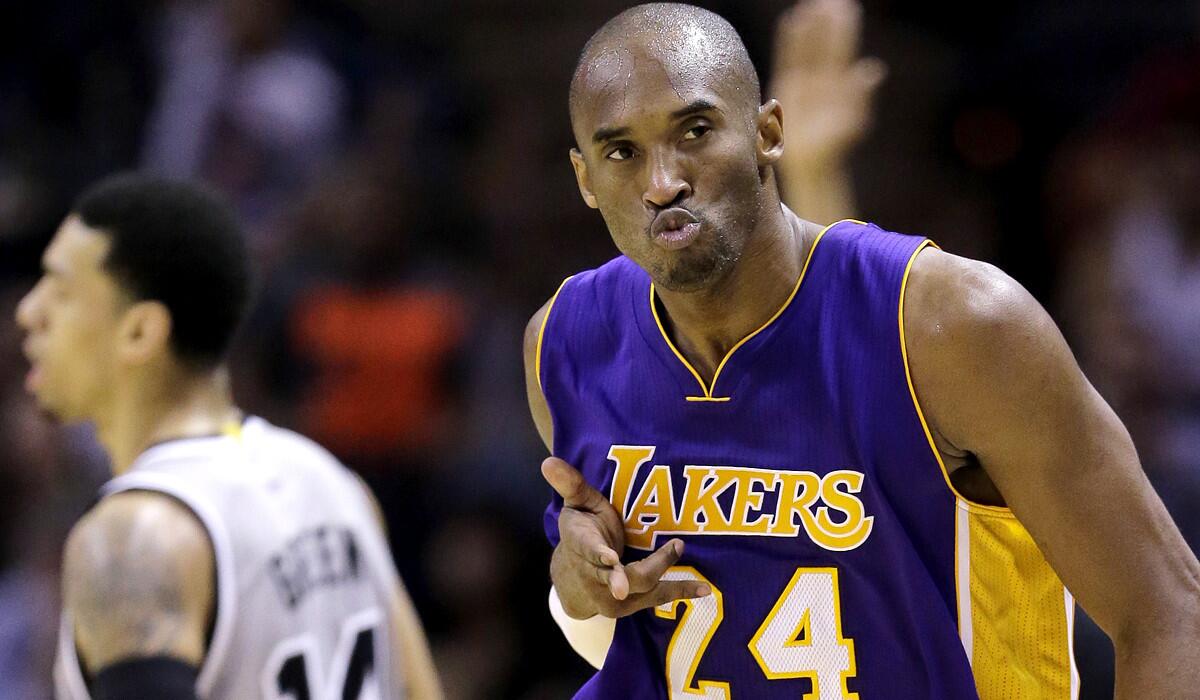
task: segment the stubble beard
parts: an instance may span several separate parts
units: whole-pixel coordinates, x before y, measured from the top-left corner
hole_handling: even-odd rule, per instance
[[[683,250],[673,265],[666,261],[658,263],[650,273],[657,286],[673,292],[685,293],[701,291],[712,287],[725,278],[741,258],[741,251],[737,249],[723,231],[718,230],[714,232],[711,244],[705,251]]]

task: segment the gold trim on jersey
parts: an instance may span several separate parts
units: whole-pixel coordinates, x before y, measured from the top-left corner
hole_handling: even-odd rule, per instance
[[[949,472],[937,447],[924,414],[913,383],[909,364],[905,331],[904,313],[906,289],[912,267],[918,255],[928,246],[939,248],[933,241],[924,240],[911,255],[904,272],[901,285],[898,312],[899,334],[902,357],[908,389],[921,426],[932,453],[938,465],[945,483],[956,499],[963,501],[972,509],[1008,517],[1014,517],[1008,507],[994,506],[974,502],[959,493],[950,480]]]
[[[542,353],[543,339],[547,324],[554,305],[564,286],[575,275],[571,275],[564,279],[558,287],[548,303],[545,314],[541,322],[538,333],[535,350],[535,373],[539,389],[544,395],[544,389],[542,388],[541,369],[541,357]]]
[[[1061,698],[1073,700],[1078,697],[1079,679],[1073,653],[1074,600],[1045,559],[1033,539],[1016,518],[974,510],[968,502],[956,498],[956,577],[960,636],[973,671],[977,693],[982,700],[1006,698]]]
[[[913,252],[905,269],[900,292],[898,319],[901,351],[909,392],[923,431],[944,480],[955,499],[955,554],[954,575],[960,638],[974,674],[977,691],[981,700],[1020,697],[1076,699],[1078,695],[1079,680],[1073,653],[1074,600],[1045,559],[1038,546],[1009,508],[973,502],[961,495],[953,485],[915,391],[909,366],[904,321],[905,295],[910,272],[918,254],[928,246],[938,247],[927,239]]]
[[[223,426],[220,433],[224,436],[232,438],[239,442],[243,439],[243,426],[241,421],[230,421]]]
[[[655,301],[655,284],[651,282],[649,293],[649,302],[652,315],[663,338],[672,352],[697,381],[702,391],[700,396],[689,395],[684,397],[688,402],[725,402],[731,400],[730,396],[714,397],[713,391],[722,371],[735,352],[751,339],[771,325],[788,308],[800,289],[814,255],[817,246],[827,231],[838,223],[851,222],[865,225],[864,222],[852,219],[844,219],[825,226],[815,239],[806,256],[800,275],[791,292],[779,309],[761,326],[743,338],[730,349],[719,364],[714,374],[711,386],[706,383],[695,368],[682,354],[670,338],[661,320]]]

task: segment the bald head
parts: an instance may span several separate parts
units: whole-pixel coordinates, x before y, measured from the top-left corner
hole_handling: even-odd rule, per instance
[[[728,94],[734,94],[754,109],[762,101],[758,76],[741,39],[734,28],[722,17],[705,9],[681,3],[650,3],[633,7],[617,15],[595,32],[585,45],[575,69],[570,88],[570,109],[573,122],[581,104],[594,90],[602,89],[632,72],[638,57],[648,57],[658,62],[667,73],[708,83]]]

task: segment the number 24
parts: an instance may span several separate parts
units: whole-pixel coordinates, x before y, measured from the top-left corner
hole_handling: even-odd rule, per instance
[[[846,680],[854,676],[856,669],[853,640],[842,637],[837,569],[831,568],[798,568],[771,611],[747,646],[768,679],[810,678],[813,689],[802,700],[857,700],[859,696],[846,690]],[[667,647],[666,672],[671,700],[730,700],[729,682],[694,680],[700,659],[723,617],[723,597],[720,591],[693,567],[682,566],[669,568],[663,580],[694,580],[708,584],[713,594],[705,598],[672,601],[655,607],[655,614],[660,618],[681,619]],[[680,618],[679,607],[685,608]]]

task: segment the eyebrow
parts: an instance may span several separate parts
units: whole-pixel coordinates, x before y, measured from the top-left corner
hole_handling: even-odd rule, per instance
[[[698,113],[709,111],[720,111],[715,104],[703,99],[697,99],[685,106],[671,113],[671,118],[675,120]]]
[[[602,127],[593,134],[593,143],[601,143],[625,136],[629,133],[629,127]]]
[[[721,111],[714,103],[703,99],[697,99],[683,107],[674,111],[669,115],[671,120],[678,120],[687,116],[708,111]],[[593,143],[601,143],[626,136],[630,131],[628,127],[602,127],[593,134]]]

